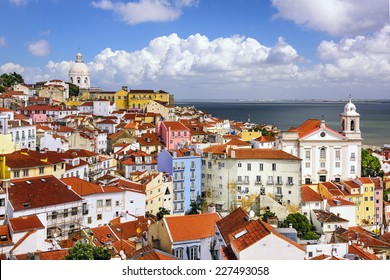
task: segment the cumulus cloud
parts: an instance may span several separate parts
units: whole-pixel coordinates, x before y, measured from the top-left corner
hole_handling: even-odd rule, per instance
[[[135,51],[105,49],[95,56],[92,62],[86,62],[90,70],[92,85],[107,90],[116,90],[126,85],[132,88],[163,89],[175,94],[176,98],[190,98],[196,96],[200,98],[238,98],[254,97],[275,99],[286,98],[300,98],[333,97],[338,98],[343,94],[353,93],[356,98],[366,98],[369,91],[371,97],[385,97],[390,86],[390,26],[386,26],[376,33],[369,36],[357,36],[336,41],[322,41],[318,48],[318,56],[322,62],[314,64],[304,59],[283,37],[269,47],[254,39],[241,36],[223,37],[211,40],[203,35],[197,34],[182,38],[175,34],[154,38],[145,48]],[[49,61],[44,69],[24,67],[7,63],[0,68],[2,72],[21,72],[28,83],[56,78],[67,80],[68,73],[72,61]]]
[[[104,10],[108,10],[112,11],[120,17],[125,23],[132,25],[147,22],[163,22],[176,20],[181,16],[183,8],[195,6],[198,4],[199,0],[144,0],[124,2],[105,0],[95,1],[91,3],[93,7]]]
[[[379,31],[369,36],[357,36],[353,38],[342,39],[338,42],[330,41],[325,41],[321,42],[317,50],[320,58],[331,63],[324,64],[324,75],[333,77],[334,75],[342,77],[350,77],[362,79],[390,80],[390,25],[387,25]]]
[[[377,30],[384,26],[388,21],[389,13],[389,4],[388,0],[323,0],[319,1],[307,0],[272,0],[272,4],[278,11],[276,17],[292,20],[296,24],[301,25],[314,30],[325,32],[329,34],[338,36],[364,34],[363,33]]]
[[[48,41],[44,40],[37,40],[39,41],[32,42],[28,42],[26,45],[28,50],[32,55],[37,56],[43,57],[48,55],[50,52],[50,45]]]
[[[6,38],[4,37],[0,37],[0,47],[2,47],[6,46]]]

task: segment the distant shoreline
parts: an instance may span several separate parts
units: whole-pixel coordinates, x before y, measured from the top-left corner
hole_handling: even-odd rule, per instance
[[[247,99],[176,99],[174,103],[238,103],[236,102],[243,103],[254,103],[265,104],[270,103],[275,104],[282,103],[305,104],[333,103],[344,103],[349,100],[336,100],[304,99],[280,100],[269,100]],[[390,103],[390,99],[371,99],[373,100],[367,99],[354,99],[353,102],[356,103]]]

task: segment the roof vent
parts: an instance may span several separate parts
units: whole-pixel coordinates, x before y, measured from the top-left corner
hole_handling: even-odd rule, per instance
[[[235,235],[234,234],[234,239],[237,239],[241,237],[247,233],[248,232],[245,228],[244,230],[240,232]]]
[[[25,182],[30,185],[31,183],[32,185],[31,181],[26,180]]]

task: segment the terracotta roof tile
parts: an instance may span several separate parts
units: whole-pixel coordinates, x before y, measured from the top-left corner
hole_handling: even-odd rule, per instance
[[[36,215],[32,215],[30,216],[23,216],[15,218],[10,218],[9,220],[9,224],[11,228],[14,233],[28,231],[34,229],[41,229],[45,228],[41,221],[39,219]]]
[[[178,130],[182,131],[184,130],[189,131],[189,127],[188,129],[185,125],[178,121],[164,121],[163,124],[167,129],[170,128],[172,130]]]
[[[54,176],[44,176],[31,178],[27,181],[25,179],[11,180],[11,186],[9,189],[9,199],[15,211],[20,211],[26,209],[31,209],[66,203],[77,202],[82,200],[82,198],[72,191],[68,189],[66,185]]]
[[[265,159],[286,160],[293,160],[300,161],[301,159],[297,157],[285,152],[281,150],[253,148],[249,149],[235,149],[230,151],[230,155],[232,158],[241,159]],[[235,155],[231,153],[234,151]]]
[[[204,214],[192,215],[178,216],[174,216],[164,217],[164,221],[169,229],[173,242],[177,242],[181,241],[199,239],[213,236],[215,232],[215,224],[221,219],[217,213],[206,213]]]
[[[323,199],[319,193],[318,193],[308,186],[302,186],[302,202],[310,202],[319,201],[323,201]]]
[[[120,188],[112,186],[107,186],[103,187],[98,184],[91,182],[86,181],[77,177],[73,177],[69,178],[64,178],[60,180],[65,183],[67,185],[71,186],[72,190],[76,192],[78,195],[83,196],[92,195],[102,193],[107,193],[124,192]]]

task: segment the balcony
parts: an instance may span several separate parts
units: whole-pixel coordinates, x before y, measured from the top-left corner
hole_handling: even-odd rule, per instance
[[[184,171],[185,170],[185,166],[179,166],[181,167],[177,166],[179,167],[173,167],[173,171],[175,172],[180,171]]]
[[[255,185],[262,185],[262,182],[260,181],[255,181]]]

